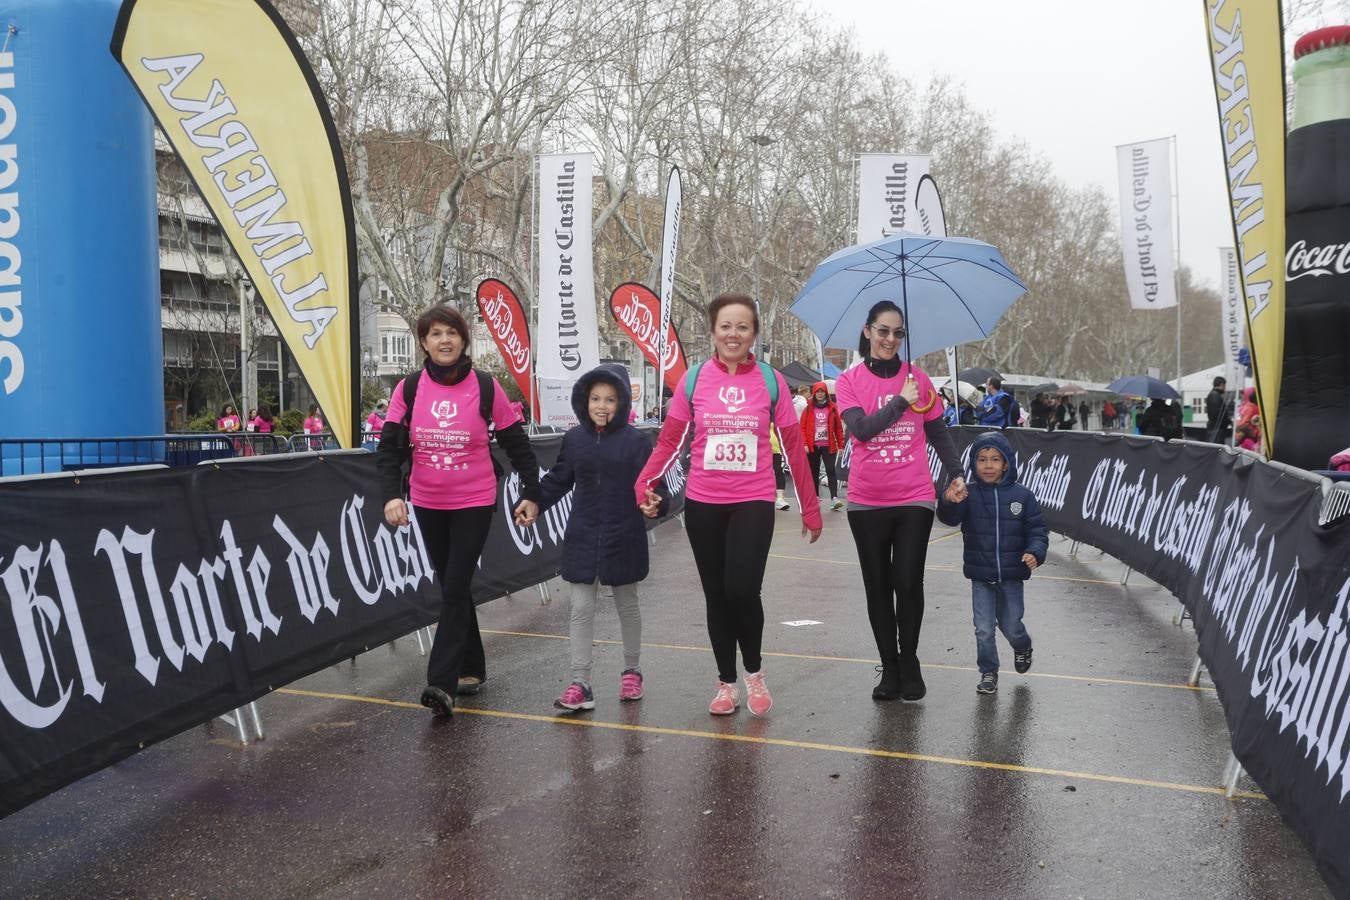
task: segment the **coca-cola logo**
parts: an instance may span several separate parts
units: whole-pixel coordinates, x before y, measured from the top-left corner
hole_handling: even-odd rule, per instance
[[[617,290],[612,298],[611,307],[616,320],[628,331],[648,358],[656,360],[660,331],[657,313],[651,306],[657,302],[653,294],[649,300],[635,287],[626,287]],[[668,331],[668,339],[665,349],[663,371],[673,370],[678,364],[680,353],[678,341],[670,337]]]
[[[1298,240],[1289,247],[1286,256],[1286,281],[1291,281],[1308,276],[1339,275],[1350,273],[1350,242],[1308,247],[1306,240]]]
[[[516,321],[514,310],[499,291],[495,296],[480,298],[481,310],[485,321],[492,333],[500,350],[515,374],[523,374],[529,369],[530,349],[522,340]]]

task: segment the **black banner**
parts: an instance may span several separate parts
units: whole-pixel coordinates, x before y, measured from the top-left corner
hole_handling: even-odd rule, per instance
[[[1051,529],[1101,549],[1171,590],[1194,616],[1200,654],[1215,683],[1232,736],[1232,751],[1311,850],[1323,877],[1338,896],[1350,896],[1350,578],[1350,518],[1319,526],[1324,484],[1216,445],[1180,443],[1106,434],[1009,429],[1004,432],[1018,456],[1019,480],[1035,492]],[[953,429],[964,465],[978,428]],[[931,447],[929,463],[939,488],[946,479]]]
[[[439,584],[416,530],[385,525],[372,454],[340,453],[251,459],[230,464],[0,483],[0,593],[10,612],[0,612],[0,815],[8,814],[55,789],[319,669],[437,621],[441,607]],[[556,576],[571,502],[570,494],[529,528],[515,528],[510,514],[519,500],[519,478],[513,473],[499,482],[498,508],[473,586],[477,604]],[[532,443],[543,471],[555,462],[562,436],[545,436]],[[677,466],[665,479],[673,496],[672,515],[682,509],[683,469]],[[510,463],[494,446],[505,471]]]

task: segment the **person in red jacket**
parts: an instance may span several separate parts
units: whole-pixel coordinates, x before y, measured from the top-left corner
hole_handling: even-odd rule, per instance
[[[810,402],[800,415],[800,427],[815,490],[819,491],[820,472],[822,461],[826,472],[833,510],[841,510],[845,504],[838,497],[838,487],[835,462],[837,453],[844,447],[845,435],[842,420],[836,404],[829,394],[827,385],[824,381],[813,384]]]

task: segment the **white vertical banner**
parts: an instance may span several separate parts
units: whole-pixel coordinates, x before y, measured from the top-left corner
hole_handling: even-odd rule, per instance
[[[1220,282],[1221,304],[1223,322],[1225,375],[1229,391],[1240,391],[1245,382],[1245,368],[1239,360],[1240,351],[1246,346],[1246,326],[1242,287],[1235,248],[1220,248]]]
[[[660,304],[659,359],[661,367],[657,384],[664,384],[666,374],[672,361],[667,355],[667,342],[672,312],[675,276],[675,268],[678,245],[682,195],[680,169],[672,167],[668,180],[662,246],[662,257],[660,281]],[[662,403],[662,418],[664,418],[664,403]]]
[[[590,154],[541,155],[539,159],[539,311],[535,351],[539,388],[539,424],[567,427],[577,423],[570,401],[571,387],[579,377],[599,364],[598,326],[595,307],[592,244],[592,159]]]
[[[859,166],[857,243],[869,243],[901,231],[925,233],[920,220],[918,202],[920,182],[929,172],[931,158],[927,155],[866,153],[859,156]]]
[[[1163,309],[1177,306],[1171,194],[1170,137],[1147,142],[1117,146],[1120,199],[1121,245],[1126,279],[1132,309]]]
[[[958,375],[956,347],[952,346],[945,349],[946,360],[950,374],[952,392],[953,398],[960,398],[960,393],[958,387]]]

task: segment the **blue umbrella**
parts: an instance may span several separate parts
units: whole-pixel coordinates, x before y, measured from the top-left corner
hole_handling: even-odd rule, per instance
[[[1181,397],[1177,391],[1166,383],[1148,376],[1137,375],[1121,377],[1107,385],[1106,391],[1124,396],[1145,397],[1152,399],[1170,399],[1180,401]]]
[[[833,379],[838,378],[841,373],[840,369],[828,360],[823,363],[822,374],[826,379]]]
[[[843,249],[819,264],[798,295],[790,310],[828,346],[855,350],[870,307],[882,299],[895,301],[904,312],[909,358],[954,345],[987,337],[1005,312],[1027,289],[993,245],[967,238],[940,238],[901,233],[873,242]]]

